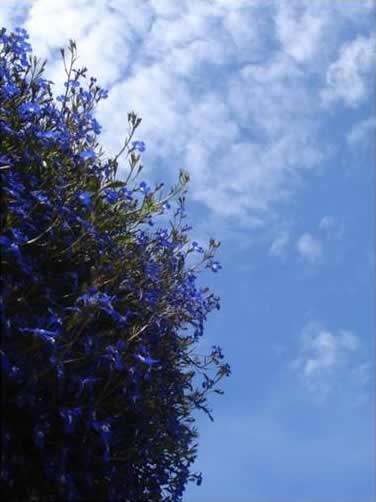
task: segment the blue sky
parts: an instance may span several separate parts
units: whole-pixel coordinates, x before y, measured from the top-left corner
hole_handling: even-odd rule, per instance
[[[108,154],[118,150],[126,132],[126,113],[133,109],[144,119],[138,133],[148,146],[143,158],[146,178],[174,182],[181,166],[192,175],[188,206],[196,240],[205,241],[212,236],[223,241],[218,256],[224,267],[220,274],[204,274],[202,280],[221,296],[222,309],[209,319],[202,346],[221,344],[234,373],[224,386],[225,396],[213,400],[215,423],[199,417],[200,445],[197,468],[205,473],[202,487],[188,487],[185,502],[373,501],[375,497],[374,410],[374,311],[375,149],[375,3],[365,0],[148,0],[63,0],[1,1],[0,24],[10,28],[21,25],[29,30],[36,55],[49,58],[49,76],[59,87],[64,79],[57,49],[66,45],[69,38],[77,40],[81,62],[111,93],[97,114],[104,130],[102,140]]]

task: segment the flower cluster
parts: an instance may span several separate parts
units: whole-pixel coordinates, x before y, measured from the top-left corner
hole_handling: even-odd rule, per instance
[[[181,172],[177,185],[167,194],[136,179],[141,169],[139,153],[146,149],[143,141],[130,142],[141,120],[133,112],[128,115],[130,132],[120,153],[106,160],[96,138],[102,129],[94,116],[95,105],[108,94],[96,84],[96,78],[87,79],[87,69],[76,69],[76,46],[72,40],[68,48],[70,59],[61,50],[67,77],[64,95],[53,97],[53,83],[43,78],[44,65],[32,58],[26,30],[18,29],[9,34],[4,28],[0,32],[0,137],[2,298],[1,305],[2,338],[0,355],[3,387],[2,404],[2,452],[0,479],[5,500],[43,500],[180,501],[187,481],[201,482],[201,475],[189,470],[196,456],[196,433],[192,411],[199,408],[211,416],[207,403],[208,392],[220,392],[216,383],[231,372],[218,346],[207,356],[196,355],[192,348],[202,334],[208,312],[219,307],[219,298],[196,284],[198,269],[207,266],[215,272],[222,267],[213,259],[218,243],[212,239],[206,249],[189,241],[184,204],[188,174]],[[123,181],[116,176],[120,157],[125,151],[129,162],[129,172]],[[188,253],[197,250],[202,261],[189,268],[186,263]],[[165,212],[171,215],[169,229],[157,226],[157,217]]]

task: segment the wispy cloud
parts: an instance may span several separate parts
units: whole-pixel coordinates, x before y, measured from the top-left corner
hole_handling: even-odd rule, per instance
[[[324,104],[329,104],[340,99],[346,106],[355,107],[361,103],[369,94],[371,90],[370,81],[375,62],[375,36],[371,35],[367,37],[359,35],[353,40],[344,44],[340,49],[338,59],[329,66],[326,75],[326,87],[322,90],[321,97]]]
[[[289,201],[299,189],[305,176],[322,164],[329,146],[320,135],[321,120],[319,95],[321,75],[327,74],[327,85],[322,95],[327,102],[345,101],[348,105],[358,103],[367,93],[365,79],[371,64],[371,37],[359,36],[338,50],[338,34],[346,25],[355,28],[363,23],[371,7],[370,1],[344,7],[342,1],[320,2],[302,1],[296,6],[271,0],[232,0],[214,0],[170,2],[159,0],[62,0],[58,2],[36,0],[17,3],[18,18],[23,17],[37,55],[51,58],[49,76],[60,86],[64,77],[57,49],[66,45],[67,39],[74,38],[78,44],[80,60],[101,83],[111,89],[110,97],[100,108],[99,115],[104,131],[102,141],[109,154],[118,151],[126,131],[126,113],[132,108],[145,119],[139,133],[148,144],[144,159],[146,168],[162,167],[174,177],[181,166],[192,174],[191,193],[193,199],[206,205],[219,223],[226,220],[249,226],[268,222],[281,202]],[[3,24],[14,24],[13,2],[4,0]]]
[[[322,246],[320,240],[309,233],[303,233],[298,239],[296,244],[297,250],[302,259],[310,263],[316,263],[321,261],[323,253],[322,250]]]
[[[360,384],[364,385],[369,382],[370,368],[368,363],[355,364],[351,359],[353,353],[357,352],[360,347],[360,339],[350,331],[346,330],[331,331],[323,327],[318,323],[311,322],[307,324],[304,329],[300,341],[300,346],[298,356],[290,364],[290,369],[294,371],[300,380],[308,390],[312,392],[320,400],[324,400],[336,384],[337,378],[343,377],[343,371],[347,369]]]
[[[285,255],[287,248],[287,247],[289,240],[289,235],[287,232],[283,232],[273,241],[269,249],[269,253],[270,255],[280,257]]]
[[[344,235],[345,231],[344,224],[341,222],[337,221],[337,219],[329,215],[324,215],[321,219],[318,226],[322,234],[325,238],[330,240],[333,239],[341,239]]]
[[[327,216],[322,217],[319,223],[319,227],[320,229],[325,231],[329,231],[332,229],[336,226],[336,221],[334,217],[326,215]]]
[[[358,122],[354,124],[351,130],[347,136],[347,140],[348,144],[352,147],[356,147],[363,146],[370,142],[375,137],[376,121],[375,117],[371,117],[364,120]]]

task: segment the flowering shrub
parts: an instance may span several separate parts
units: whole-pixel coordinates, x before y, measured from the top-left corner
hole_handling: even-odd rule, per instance
[[[1,311],[2,435],[1,481],[3,500],[102,500],[138,502],[180,501],[187,481],[201,482],[201,474],[189,470],[197,451],[197,433],[192,412],[199,408],[211,416],[207,401],[208,392],[221,392],[216,383],[231,372],[218,346],[204,357],[193,352],[202,333],[208,312],[219,307],[219,298],[196,285],[197,273],[205,266],[216,272],[222,267],[213,258],[219,243],[211,239],[207,249],[189,241],[184,204],[188,175],[181,171],[178,184],[166,194],[162,193],[163,183],[153,188],[137,180],[142,167],[139,154],[145,150],[144,141],[131,141],[141,120],[134,112],[128,114],[129,132],[120,152],[115,157],[106,159],[98,142],[101,127],[94,116],[95,105],[108,94],[87,76],[87,68],[76,69],[76,47],[73,41],[62,55],[67,78],[63,94],[53,98],[53,83],[43,77],[44,65],[32,57],[27,33],[20,28],[9,34],[4,28],[0,32],[0,134],[2,294]],[[125,180],[116,177],[120,156],[125,155],[130,168]],[[158,225],[158,215],[169,215],[168,229]],[[187,266],[187,256],[192,252],[198,256],[198,264]]]

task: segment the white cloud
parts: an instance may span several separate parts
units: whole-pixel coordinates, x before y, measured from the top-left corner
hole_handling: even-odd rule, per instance
[[[303,4],[283,2],[279,4],[276,19],[276,32],[279,39],[285,52],[299,63],[308,62],[319,52],[324,29],[330,24],[330,20],[328,16],[324,15],[317,9],[308,4]]]
[[[299,8],[273,1],[257,0],[213,0],[169,2],[158,0],[64,0],[57,2],[36,0],[20,3],[36,54],[51,58],[47,76],[61,85],[64,77],[57,49],[67,44],[69,37],[77,41],[80,65],[85,65],[103,87],[110,87],[110,98],[100,106],[98,117],[103,126],[102,143],[109,154],[118,151],[126,133],[126,113],[133,109],[144,119],[138,133],[147,144],[144,162],[146,168],[165,168],[175,177],[180,167],[190,170],[192,198],[206,205],[217,218],[217,222],[236,221],[241,225],[265,224],[274,215],[279,203],[288,201],[300,187],[307,171],[318,169],[326,154],[326,148],[318,134],[321,116],[318,112],[318,101],[308,76],[313,65],[318,75],[324,72],[323,52],[332,60],[337,49],[336,34],[345,21],[355,23],[369,7],[368,1],[355,17],[347,16],[347,10],[336,1],[324,3],[301,2]],[[5,0],[4,20],[13,23],[12,2]]]
[[[325,231],[329,231],[335,227],[336,223],[336,221],[334,217],[330,216],[326,216],[322,217],[319,223],[319,227],[320,229]]]
[[[289,241],[289,236],[287,232],[283,232],[273,241],[269,249],[269,254],[273,256],[277,256],[279,257],[284,255]]]
[[[338,100],[342,100],[344,104],[351,107],[355,107],[361,103],[371,92],[371,87],[370,79],[375,62],[375,36],[371,35],[367,37],[359,35],[353,40],[344,44],[340,49],[338,59],[329,66],[326,75],[326,86],[321,93],[321,97],[324,104],[329,104]]]
[[[321,242],[316,238],[309,233],[303,233],[299,238],[296,244],[298,252],[303,259],[311,263],[315,263],[321,260],[322,256],[322,249]]]
[[[372,138],[374,141],[375,134],[376,120],[373,116],[369,118],[358,122],[351,128],[351,130],[347,136],[347,141],[350,146],[355,147],[366,145]]]
[[[320,399],[324,399],[336,384],[336,379],[342,377],[345,370],[356,380],[355,384],[364,385],[368,383],[369,367],[368,363],[354,364],[351,360],[352,354],[358,352],[360,345],[360,341],[358,337],[351,332],[346,330],[340,330],[336,332],[329,331],[317,323],[311,323],[307,324],[302,333],[298,357],[290,363],[290,369],[294,371],[305,386]]]
[[[328,239],[341,239],[343,236],[345,231],[343,223],[338,222],[333,216],[327,215],[322,217],[320,221],[318,226],[320,231],[321,231],[323,236],[324,236]]]
[[[5,27],[6,29],[10,29],[21,25],[22,22],[28,7],[30,6],[30,0],[20,0],[16,2],[13,0],[1,0],[0,17],[0,28]]]

